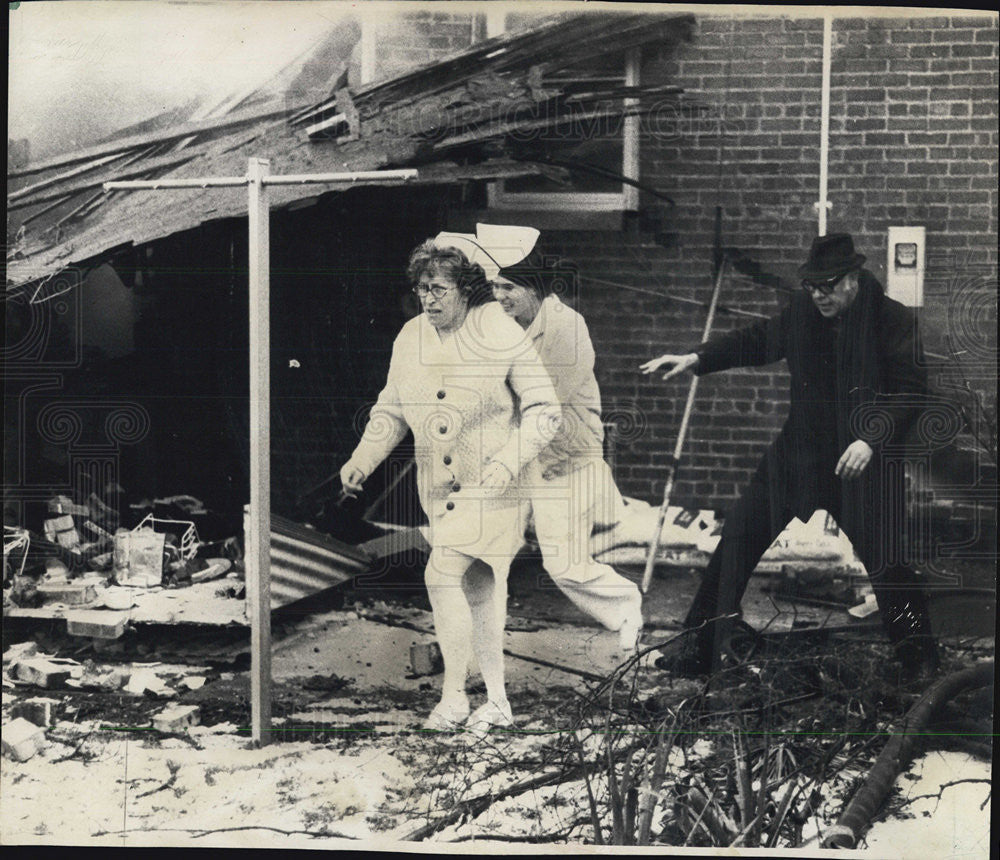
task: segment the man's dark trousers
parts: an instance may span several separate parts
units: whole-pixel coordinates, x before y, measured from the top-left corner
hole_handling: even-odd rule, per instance
[[[718,545],[708,564],[685,621],[686,628],[695,627],[712,618],[736,612],[752,573],[764,553],[796,514],[784,501],[788,496],[780,479],[774,480],[775,464],[765,456],[745,491],[725,520]],[[931,656],[934,651],[925,597],[913,570],[898,562],[884,560],[897,554],[884,543],[893,534],[901,534],[903,524],[887,522],[894,511],[903,516],[901,505],[887,505],[883,502],[872,506],[866,515],[876,518],[882,538],[870,542],[871,548],[865,553],[865,541],[845,531],[869,574],[885,629],[903,664]],[[693,654],[702,665],[717,667],[721,648],[726,642],[733,623],[727,622],[711,623],[694,633]],[[815,507],[824,509],[839,521],[841,500],[834,479],[825,483]],[[826,458],[823,468],[832,476],[837,458]]]

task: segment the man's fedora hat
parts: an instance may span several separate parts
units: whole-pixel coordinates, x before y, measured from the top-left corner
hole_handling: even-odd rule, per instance
[[[866,260],[865,255],[856,253],[851,235],[846,233],[836,233],[814,239],[806,263],[799,268],[798,275],[805,281],[831,281],[861,267]]]

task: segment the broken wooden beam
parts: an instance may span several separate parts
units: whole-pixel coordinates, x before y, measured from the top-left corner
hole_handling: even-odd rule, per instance
[[[142,161],[127,169],[111,169],[62,187],[34,196],[24,197],[8,202],[8,210],[14,210],[37,205],[67,196],[71,196],[89,190],[102,187],[105,182],[138,177],[155,170],[175,168],[206,152],[206,149],[192,148],[178,153],[155,157]]]
[[[277,103],[272,102],[267,106],[208,120],[184,123],[167,129],[127,137],[94,145],[10,170],[8,174],[9,178],[35,174],[54,168],[76,164],[111,154],[123,152],[154,143],[164,143],[177,141],[192,135],[212,131],[220,131],[278,116],[292,113],[307,106],[307,102],[297,104]]]
[[[32,195],[44,189],[105,165],[125,157],[129,153],[114,153],[114,154],[91,161],[74,168],[12,191],[7,194],[8,205],[21,199]]]
[[[363,121],[386,106],[399,106],[414,98],[426,98],[462,84],[466,79],[489,72],[495,74],[517,70],[527,72],[532,65],[547,68],[564,68],[576,62],[587,62],[597,56],[643,43],[665,39],[673,35],[676,40],[688,38],[695,17],[686,13],[659,15],[627,13],[604,15],[582,13],[548,21],[530,29],[505,34],[480,42],[453,55],[430,63],[386,81],[379,81],[357,89],[352,96]],[[293,119],[294,124],[310,123],[337,107],[336,97],[323,101]]]

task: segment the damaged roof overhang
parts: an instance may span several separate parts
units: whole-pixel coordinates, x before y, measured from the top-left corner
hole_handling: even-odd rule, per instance
[[[274,105],[112,141],[9,172],[11,180],[32,176],[31,183],[9,193],[7,281],[8,290],[72,267],[90,268],[111,250],[152,241],[213,221],[247,214],[246,194],[218,188],[122,192],[101,190],[104,181],[134,178],[242,176],[249,157],[269,157],[271,173],[343,173],[414,165],[419,171],[418,184],[447,184],[542,174],[565,179],[567,168],[520,159],[512,140],[520,132],[609,114],[608,99],[628,97],[630,114],[650,109],[650,97],[676,99],[680,91],[669,87],[634,88],[581,86],[546,78],[547,73],[650,41],[668,45],[689,37],[693,19],[690,15],[584,14],[564,16],[527,31],[488,40],[446,59],[353,92],[343,89],[319,104]],[[275,210],[316,195],[316,186],[271,186],[271,206]]]

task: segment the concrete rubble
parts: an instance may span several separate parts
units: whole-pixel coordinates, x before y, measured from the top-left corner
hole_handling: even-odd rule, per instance
[[[40,657],[36,657],[18,661],[13,667],[13,672],[18,680],[46,689],[54,689],[64,686],[66,682],[72,675],[72,671],[69,666]]]
[[[167,708],[153,717],[152,724],[155,729],[162,732],[174,732],[181,731],[191,726],[198,725],[200,721],[200,708],[192,705],[185,706],[175,705]]]
[[[3,727],[2,746],[3,754],[16,761],[21,762],[26,761],[45,748],[46,743],[43,729],[23,717],[18,717]]]

